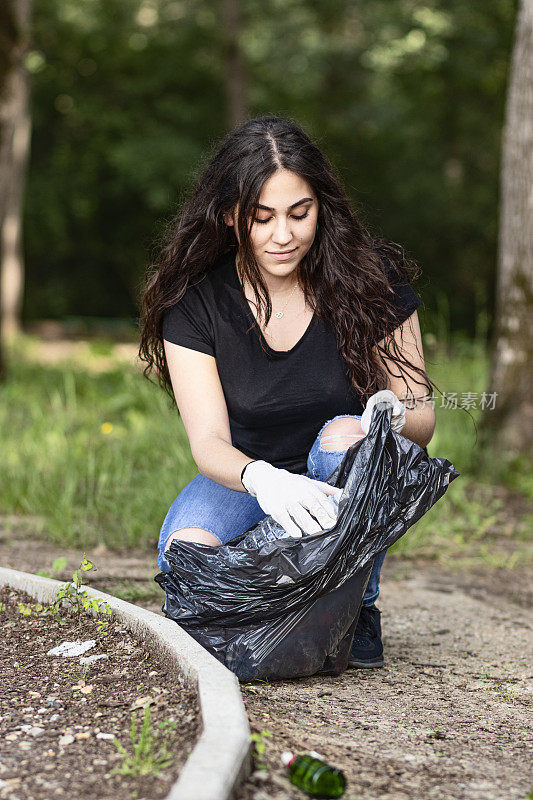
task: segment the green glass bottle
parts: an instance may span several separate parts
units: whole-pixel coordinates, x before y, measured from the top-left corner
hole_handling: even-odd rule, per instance
[[[318,753],[313,751],[295,757],[289,750],[281,754],[281,760],[289,768],[289,777],[291,782],[313,797],[336,798],[342,795],[346,787],[346,779],[341,771],[327,764]]]

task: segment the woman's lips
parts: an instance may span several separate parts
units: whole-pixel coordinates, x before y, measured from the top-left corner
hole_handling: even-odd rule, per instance
[[[295,248],[292,250],[287,252],[281,253],[269,252],[269,256],[270,255],[278,261],[285,261],[290,259],[296,252],[297,248]]]

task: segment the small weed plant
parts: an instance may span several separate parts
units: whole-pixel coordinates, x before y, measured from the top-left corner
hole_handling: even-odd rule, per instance
[[[66,583],[57,590],[54,602],[48,606],[38,603],[29,605],[22,602],[18,602],[18,610],[23,616],[28,616],[34,613],[43,615],[48,614],[55,618],[60,625],[65,626],[66,620],[61,615],[61,609],[65,607],[70,609],[76,614],[78,625],[80,625],[83,612],[94,611],[98,618],[99,614],[111,616],[112,612],[107,602],[90,597],[82,587],[82,576],[84,572],[97,568],[95,564],[87,558],[84,554],[79,568],[73,573],[72,581]],[[52,568],[56,574],[66,566],[67,558],[59,557],[54,563]],[[109,622],[103,619],[97,619],[97,632],[106,635]],[[47,577],[54,577],[45,571],[35,573]],[[2,611],[2,604],[0,604],[0,611]]]
[[[272,732],[268,730],[264,730],[264,731],[252,733],[250,737],[255,746],[255,751],[254,755],[255,765],[258,770],[267,770],[267,765],[264,760],[266,748],[266,743],[265,739],[272,736]]]
[[[87,559],[84,554],[79,568],[73,574],[72,579],[57,590],[55,602],[49,608],[49,613],[57,617],[61,625],[65,623],[59,615],[61,608],[65,605],[71,609],[77,616],[78,624],[80,624],[83,611],[93,610],[96,614],[112,615],[111,608],[106,602],[90,597],[85,590],[81,589],[83,572],[98,568],[93,562]],[[99,633],[107,633],[108,621],[98,620],[97,627]]]
[[[152,726],[150,706],[146,705],[140,729],[138,732],[137,712],[133,712],[131,719],[130,732],[131,754],[115,737],[113,741],[123,758],[122,764],[112,769],[110,774],[115,774],[141,776],[152,773],[156,775],[162,770],[173,764],[174,760],[172,754],[168,749],[165,741],[160,741],[162,734],[176,729],[177,723],[173,720],[166,719],[156,725],[160,732],[155,736]]]
[[[492,677],[488,675],[485,665],[482,664],[483,680],[490,681],[491,685],[485,688],[484,691],[489,692],[493,692],[503,699],[507,701],[515,702],[516,698],[512,689],[508,686],[498,677]],[[533,800],[532,796],[531,800]]]

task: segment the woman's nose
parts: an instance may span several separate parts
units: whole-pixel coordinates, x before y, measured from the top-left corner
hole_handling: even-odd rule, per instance
[[[286,245],[291,242],[293,237],[290,228],[290,222],[280,217],[280,220],[276,223],[273,235],[273,242],[277,245],[281,246]]]

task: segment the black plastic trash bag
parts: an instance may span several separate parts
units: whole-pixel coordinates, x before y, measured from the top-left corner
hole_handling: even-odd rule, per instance
[[[423,448],[390,429],[391,406],[382,402],[375,406],[368,435],[349,448],[326,482],[342,489],[336,526],[322,533],[293,538],[269,515],[226,545],[216,546],[173,540],[165,555],[172,571],[157,574],[154,579],[164,590],[167,596],[161,611],[177,623],[243,681],[258,679],[282,679],[320,674],[338,675],[346,669],[358,615],[375,556],[393,544],[436,503],[459,473],[447,459],[429,457]]]

